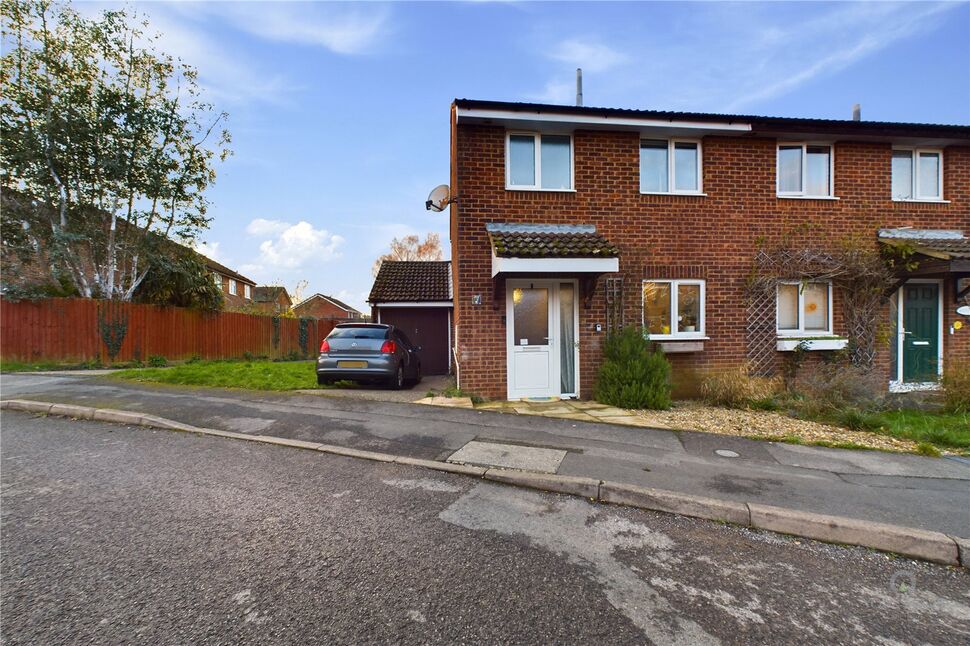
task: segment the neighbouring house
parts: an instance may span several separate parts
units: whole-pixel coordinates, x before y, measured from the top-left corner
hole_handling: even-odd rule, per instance
[[[376,322],[390,324],[404,331],[413,343],[421,348],[422,372],[427,375],[448,374],[451,369],[452,299],[452,286],[451,265],[450,261],[383,261],[367,301],[372,307],[371,319]]]
[[[260,312],[279,315],[288,312],[292,306],[292,301],[285,287],[281,286],[256,286],[253,291],[253,301],[255,309]]]
[[[460,388],[488,397],[591,397],[607,331],[630,325],[641,326],[672,360],[675,384],[695,381],[706,372],[749,366],[762,374],[777,372],[795,347],[806,349],[811,360],[847,345],[845,294],[826,277],[778,279],[760,299],[752,295],[748,280],[761,250],[785,242],[814,249],[855,235],[865,245],[909,245],[916,264],[900,265],[889,303],[875,314],[884,333],[871,361],[893,391],[933,385],[951,364],[970,360],[970,319],[956,312],[968,299],[970,279],[970,126],[936,125],[614,109],[456,99],[451,110],[451,230],[454,306],[453,348]]]
[[[225,266],[205,256],[200,254],[211,272],[216,285],[223,291],[224,303],[223,309],[228,310],[247,308],[253,304],[253,291],[257,284],[252,280]]]
[[[299,317],[307,317],[321,319],[359,319],[366,318],[360,311],[333,297],[317,293],[302,301],[293,308],[294,314]]]

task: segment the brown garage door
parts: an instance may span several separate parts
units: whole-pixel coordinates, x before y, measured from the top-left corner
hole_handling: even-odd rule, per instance
[[[440,307],[416,308],[380,308],[380,322],[393,325],[402,330],[414,344],[421,347],[420,355],[423,374],[430,375],[449,373],[449,308]]]

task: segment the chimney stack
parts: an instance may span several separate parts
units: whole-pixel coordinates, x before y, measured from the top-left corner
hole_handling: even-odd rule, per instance
[[[861,121],[861,105],[857,103],[853,105],[852,114],[852,121]]]
[[[582,69],[577,67],[576,74],[576,106],[580,107],[583,106],[583,99],[582,76]]]

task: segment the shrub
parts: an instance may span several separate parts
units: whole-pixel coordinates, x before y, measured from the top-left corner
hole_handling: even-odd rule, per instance
[[[964,361],[957,361],[950,365],[946,366],[942,381],[944,396],[944,406],[947,411],[955,413],[970,413],[970,362]]]
[[[148,365],[151,367],[163,367],[167,365],[167,360],[164,356],[158,355],[152,355],[148,357]]]
[[[594,397],[602,403],[624,408],[637,409],[668,409],[671,403],[670,364],[661,351],[652,347],[639,328],[629,327],[608,337],[605,344],[604,361],[600,369]]]
[[[851,410],[862,411],[870,411],[882,408],[886,400],[886,388],[883,378],[878,372],[860,367],[847,362],[837,361],[819,363],[803,371],[792,386],[801,397],[801,406],[812,414]]]
[[[762,410],[772,410],[776,408],[772,398],[781,389],[781,383],[779,379],[753,376],[748,375],[748,365],[743,365],[736,370],[715,373],[705,378],[701,385],[701,395],[706,403],[733,408],[746,408],[750,407]]]

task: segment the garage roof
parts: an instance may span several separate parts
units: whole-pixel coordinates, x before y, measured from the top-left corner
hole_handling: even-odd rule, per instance
[[[383,261],[368,298],[371,304],[402,302],[439,302],[452,300],[451,261]]]

